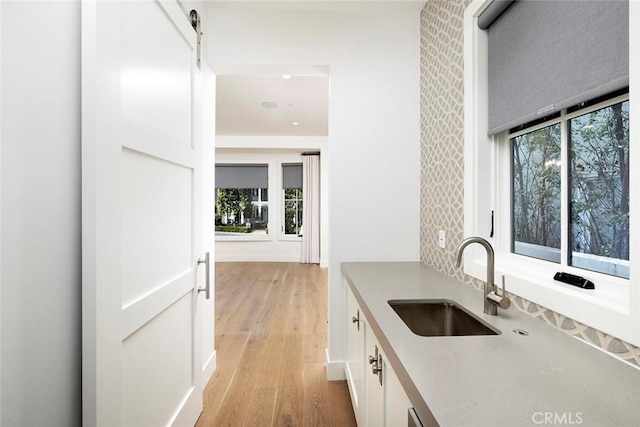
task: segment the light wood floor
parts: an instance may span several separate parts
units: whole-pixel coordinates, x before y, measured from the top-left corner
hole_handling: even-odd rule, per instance
[[[205,391],[204,410],[196,426],[356,426],[346,381],[327,381],[325,367],[327,291],[326,271],[317,266],[294,263],[216,263],[216,325],[217,368]]]

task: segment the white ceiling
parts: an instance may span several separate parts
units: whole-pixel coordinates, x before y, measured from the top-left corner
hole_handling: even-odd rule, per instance
[[[364,12],[387,13],[392,13],[398,11],[420,11],[426,2],[426,0],[205,0],[206,3],[219,7],[260,8],[269,10],[294,10],[317,11]]]
[[[329,66],[226,65],[214,64],[214,69],[217,76],[216,85],[216,135],[309,136],[328,136]],[[408,11],[420,12],[426,0],[353,0],[347,1],[325,0],[294,0],[284,1],[262,0],[207,0],[208,3],[217,7],[262,8],[268,9],[332,11],[368,13],[390,13]],[[270,109],[262,107],[262,102],[276,102],[277,108]],[[283,73],[293,76],[290,80],[282,79]]]
[[[216,67],[216,135],[305,136],[326,136],[328,132],[328,108],[329,84],[328,67],[315,66],[301,67],[247,66]],[[277,104],[277,108],[265,108],[262,104],[266,102]],[[282,77],[286,74],[291,75],[290,80]]]

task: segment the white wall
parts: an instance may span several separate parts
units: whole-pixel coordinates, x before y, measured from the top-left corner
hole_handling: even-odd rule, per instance
[[[344,295],[339,264],[344,261],[369,260],[374,261],[419,260],[419,6],[412,7],[358,10],[357,4],[350,2],[351,11],[329,10],[304,10],[301,4],[296,9],[259,8],[226,4],[210,7],[209,57],[214,65],[270,64],[310,64],[330,66],[329,132],[327,155],[329,166],[329,219],[329,320],[328,369],[329,379],[341,378],[344,347]]]
[[[2,405],[0,424],[4,426],[72,426],[80,424],[81,407],[80,296],[81,289],[80,230],[80,1],[59,2],[2,2],[2,27],[1,166],[1,275],[2,297],[0,329],[2,352],[0,369]]]
[[[0,192],[0,362],[0,423],[3,427],[18,426],[73,426],[81,424],[81,316],[80,129],[81,125],[80,70],[80,0],[0,2]],[[207,378],[215,367],[215,353],[213,347],[213,303],[205,306],[206,314],[211,320],[202,331],[205,337],[203,369]],[[205,10],[201,2],[184,0],[186,10],[196,7],[201,13]],[[206,152],[211,162],[215,162],[212,137],[208,139],[211,148]],[[208,76],[206,89],[214,92],[215,76]],[[204,126],[206,134],[213,134],[214,124],[211,119]],[[215,117],[213,102],[205,106],[208,117]]]
[[[282,214],[281,210],[280,191],[276,192],[276,188],[270,184],[280,185],[278,172],[281,163],[303,162],[300,153],[304,152],[319,151],[321,155],[321,197],[320,206],[321,256],[320,265],[326,267],[328,263],[328,161],[325,157],[327,145],[327,137],[221,136],[216,136],[217,162],[228,162],[232,163],[245,162],[269,163],[270,169],[269,183],[271,188],[269,192],[270,202],[269,211],[270,232],[269,241],[231,241],[217,240],[216,245],[216,261],[300,262],[301,241],[282,240],[277,229],[273,228]]]

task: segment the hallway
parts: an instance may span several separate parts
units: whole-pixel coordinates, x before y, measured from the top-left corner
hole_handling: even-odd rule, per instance
[[[326,380],[325,361],[326,335],[327,285],[326,271],[317,266],[294,263],[216,263],[216,326],[217,368],[205,390],[204,410],[196,426],[356,426],[345,381],[330,382]]]

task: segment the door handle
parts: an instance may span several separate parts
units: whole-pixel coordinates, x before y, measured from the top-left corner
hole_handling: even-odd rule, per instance
[[[375,345],[375,356],[369,355],[368,360],[372,367],[372,374],[377,375],[381,386],[383,384],[383,380],[382,378],[383,372],[382,363],[383,365],[382,355],[379,351],[377,345]]]
[[[357,328],[358,331],[359,329],[359,321],[360,323],[359,314],[359,310],[357,310],[357,316],[353,317],[352,318],[352,323],[356,324]]]
[[[198,258],[197,264],[199,265],[204,263],[206,268],[205,273],[205,288],[198,288],[198,292],[205,292],[205,298],[210,300],[210,253],[206,251],[204,260]]]

